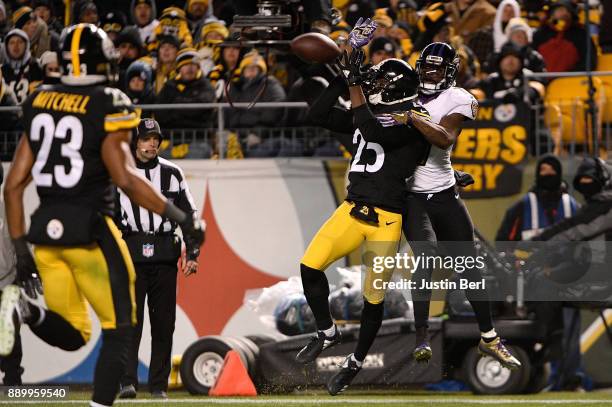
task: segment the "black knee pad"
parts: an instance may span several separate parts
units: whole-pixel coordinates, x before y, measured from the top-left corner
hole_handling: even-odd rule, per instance
[[[63,350],[70,351],[75,351],[84,346],[87,342],[81,332],[75,328],[66,320],[58,314],[52,311],[47,310],[43,321],[37,325],[31,325],[30,328],[34,334],[50,345],[58,347]]]
[[[327,297],[329,294],[329,285],[328,281],[324,272],[316,269],[311,268],[303,264],[300,264],[300,272],[303,286],[305,294],[315,297],[323,296]]]

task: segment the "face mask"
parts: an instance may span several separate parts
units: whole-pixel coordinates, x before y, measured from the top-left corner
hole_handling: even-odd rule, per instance
[[[538,176],[537,181],[537,188],[548,191],[555,191],[559,189],[561,184],[561,179],[559,175],[544,175],[542,176]]]
[[[565,19],[556,19],[552,20],[552,26],[554,30],[558,32],[562,32],[568,29],[569,27],[569,22]]]
[[[596,182],[591,182],[593,183],[582,183],[578,184],[577,190],[584,196],[586,200],[589,200],[595,195],[601,191],[601,189],[600,185]]]

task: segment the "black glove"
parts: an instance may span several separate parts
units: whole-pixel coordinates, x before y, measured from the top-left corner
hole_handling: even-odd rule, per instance
[[[458,186],[462,187],[466,187],[475,183],[474,178],[468,173],[462,171],[454,170],[454,177]]]
[[[348,86],[357,86],[363,83],[365,80],[364,72],[361,70],[363,62],[365,58],[365,52],[361,49],[354,49],[349,56],[347,52],[343,51],[342,55],[338,58],[337,63],[341,70]]]
[[[205,230],[203,221],[195,216],[191,217],[187,216],[185,220],[179,223],[184,238],[187,246],[187,242],[189,242],[188,248],[191,248],[192,252],[199,251],[200,246],[202,245],[205,239]],[[187,257],[189,260],[194,254],[188,252]]]
[[[190,216],[170,202],[167,202],[165,209],[162,215],[167,218],[177,223],[181,228],[184,240],[191,242],[191,247],[198,248],[198,250],[204,241],[204,225],[203,221],[195,216],[195,213]]]
[[[38,271],[25,239],[23,237],[13,241],[16,253],[17,262],[16,266],[17,272],[16,283],[24,288],[26,295],[36,300],[38,294],[43,294],[43,290]]]

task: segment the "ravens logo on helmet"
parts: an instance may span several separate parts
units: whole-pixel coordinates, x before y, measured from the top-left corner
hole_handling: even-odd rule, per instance
[[[448,44],[440,42],[434,42],[424,48],[416,62],[416,71],[420,79],[419,92],[426,95],[434,94],[454,86],[459,67],[459,58],[454,48]]]

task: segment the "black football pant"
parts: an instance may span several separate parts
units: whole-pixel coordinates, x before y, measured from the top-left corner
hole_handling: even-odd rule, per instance
[[[13,349],[10,354],[5,357],[0,358],[0,370],[4,373],[3,382],[4,386],[10,386],[21,385],[22,381],[21,377],[24,371],[23,367],[21,367],[22,353],[21,336],[19,330],[17,330]]]
[[[468,211],[455,189],[452,187],[434,194],[420,193],[410,193],[408,198],[403,220],[403,231],[416,256],[422,253],[426,255],[454,256],[469,256],[476,257],[476,252],[473,243],[474,228]],[[465,294],[475,313],[481,332],[487,332],[493,328],[490,304],[486,290],[478,289],[468,289]],[[431,296],[431,290],[423,289],[416,289],[412,291],[415,322],[415,327],[426,327],[429,313],[429,307]],[[419,288],[422,280],[431,281],[432,270],[428,268],[418,267],[412,278]],[[478,267],[467,268],[461,273],[461,277],[470,281],[479,282],[482,278]],[[439,247],[445,243],[444,247]]]
[[[122,386],[131,385],[138,387],[137,369],[138,365],[138,352],[142,334],[145,297],[147,301],[151,328],[151,355],[148,380],[149,388],[151,392],[167,390],[169,376],[171,368],[171,355],[173,334],[175,325],[176,312],[177,264],[165,264],[151,265],[135,264],[136,272],[136,292],[137,324],[128,358],[127,372],[122,381]]]

